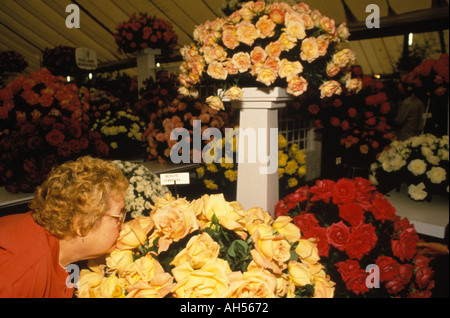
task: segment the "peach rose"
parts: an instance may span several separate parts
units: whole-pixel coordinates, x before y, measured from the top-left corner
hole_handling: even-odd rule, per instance
[[[359,78],[351,78],[349,77],[346,81],[346,83],[345,84],[347,89],[351,92],[353,92],[358,93],[362,88],[362,80]]]
[[[225,68],[222,63],[215,61],[208,65],[207,74],[213,78],[216,79],[220,80],[224,80],[227,78],[228,74]]]
[[[270,37],[274,35],[275,23],[266,15],[261,16],[256,24],[256,28],[260,31],[260,37],[263,38]]]
[[[230,88],[224,93],[224,96],[232,100],[236,100],[244,98],[243,97],[243,92],[241,88],[236,86],[234,86]]]
[[[204,59],[208,64],[213,62],[214,61],[219,61],[221,62],[225,60],[227,56],[227,54],[223,47],[221,46],[216,43],[212,44],[214,45],[204,47],[202,50]]]
[[[149,283],[156,275],[160,274],[165,273],[164,270],[158,261],[151,256],[151,253],[138,259],[132,263],[121,273],[120,277],[125,278],[128,285],[132,285],[139,282]]]
[[[301,52],[300,56],[302,60],[308,61],[310,63],[317,59],[320,55],[319,48],[317,43],[317,39],[313,37],[309,37],[311,38],[307,38],[302,41]]]
[[[243,73],[249,71],[247,70],[251,67],[251,63],[250,54],[245,52],[237,52],[239,53],[235,53],[232,58],[232,62],[239,71],[239,72]]]
[[[341,70],[337,65],[332,62],[331,62],[327,64],[326,71],[328,76],[333,77],[337,75],[340,71]]]
[[[321,92],[321,98],[330,97],[334,95],[335,94],[339,95],[342,91],[342,89],[340,85],[337,81],[332,80],[330,81],[324,82],[319,88]]]
[[[236,31],[236,27],[227,25],[224,29],[222,33],[222,41],[224,45],[228,48],[232,50],[239,46],[239,42],[237,38]]]
[[[271,10],[270,14],[269,15],[270,19],[277,24],[281,24],[284,23],[285,19],[285,11],[280,9],[276,9],[278,8]]]
[[[284,49],[288,51],[292,49],[296,46],[297,42],[297,38],[289,37],[284,31],[280,36],[278,40],[280,42]]]
[[[267,57],[267,52],[261,47],[260,46],[256,46],[251,52],[250,55],[252,63],[254,63],[255,64],[260,62],[263,63]]]
[[[276,41],[269,43],[265,48],[265,50],[270,57],[279,57],[281,53],[284,49],[280,41]]]
[[[273,219],[271,215],[266,211],[259,207],[255,207],[245,211],[245,223],[246,228],[247,228],[252,225],[263,224],[271,225],[273,223]]]
[[[290,80],[288,84],[287,91],[288,93],[294,95],[294,96],[298,96],[302,94],[306,91],[308,87],[308,83],[305,78],[304,78],[300,76],[299,78],[294,78]]]
[[[243,273],[239,272],[235,272],[230,275],[230,287],[224,297],[229,298],[276,298],[275,294],[277,285],[277,280],[270,272],[257,269],[253,269]]]
[[[292,37],[298,39],[303,39],[306,37],[305,26],[300,14],[296,12],[292,11],[293,12],[288,12],[286,13],[285,22],[286,27],[284,31],[290,37]]]
[[[215,110],[223,110],[225,109],[222,101],[219,96],[210,96],[206,99],[206,104],[207,102],[208,106]]]
[[[337,65],[338,67],[343,68],[348,66],[354,63],[356,58],[354,52],[350,49],[346,48],[334,54],[332,59],[333,63]]]
[[[108,268],[113,270],[117,270],[117,271],[119,275],[132,263],[133,263],[133,255],[132,251],[128,250],[114,250],[106,259],[106,264]]]
[[[250,22],[248,21],[243,21],[236,25],[237,31],[236,29],[237,40],[242,43],[252,46],[255,40],[259,38],[260,34],[259,30]]]
[[[319,55],[322,56],[326,55],[329,44],[329,38],[326,36],[322,35],[317,38],[317,42],[319,51]]]
[[[151,231],[154,225],[152,219],[149,217],[139,217],[123,225],[116,243],[116,248],[121,250],[126,249],[130,250],[144,244],[147,238],[147,234]]]
[[[194,236],[187,242],[186,248],[178,253],[170,264],[175,266],[175,267],[188,262],[193,269],[198,269],[202,267],[207,264],[214,262],[217,258],[219,254],[220,249],[220,245],[213,240],[207,233],[202,233],[202,234]]]
[[[331,19],[325,16],[322,16],[320,19],[320,27],[326,32],[333,35],[334,34],[336,30],[335,23],[334,19]]]

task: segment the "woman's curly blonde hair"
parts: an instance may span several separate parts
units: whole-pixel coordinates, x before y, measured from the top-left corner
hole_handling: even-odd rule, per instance
[[[30,204],[34,221],[42,226],[51,234],[59,238],[77,235],[74,225],[76,221],[78,232],[85,236],[94,226],[98,220],[102,218],[110,207],[111,200],[119,200],[125,197],[128,186],[128,180],[117,166],[110,161],[85,156],[73,161],[69,161],[53,169],[46,181],[36,188],[34,197]]]

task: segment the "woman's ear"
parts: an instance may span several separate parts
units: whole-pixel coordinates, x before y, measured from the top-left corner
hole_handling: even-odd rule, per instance
[[[81,217],[78,215],[74,217],[72,221],[73,231],[75,235],[80,237],[84,237],[81,224]]]

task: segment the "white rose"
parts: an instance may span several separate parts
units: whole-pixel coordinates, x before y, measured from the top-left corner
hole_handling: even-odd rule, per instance
[[[446,172],[443,168],[439,167],[434,167],[426,173],[431,182],[435,184],[439,184],[446,180]]]
[[[419,200],[417,201],[424,200],[428,195],[428,194],[425,190],[424,192],[425,187],[424,183],[421,183],[416,186],[417,185],[410,185],[408,188],[408,193],[414,201],[415,200]]]
[[[416,159],[411,161],[407,168],[410,171],[416,176],[422,175],[426,171],[427,165],[424,160],[418,159]]]

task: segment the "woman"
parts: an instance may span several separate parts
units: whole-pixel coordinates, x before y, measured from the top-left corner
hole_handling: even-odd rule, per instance
[[[96,258],[112,251],[119,233],[121,225],[125,217],[124,200],[128,186],[128,181],[117,166],[109,161],[84,156],[74,161],[67,162],[52,170],[46,181],[36,189],[34,198],[30,204],[31,212],[0,217],[0,297],[73,297],[73,284],[69,283],[66,266],[78,261]]]

